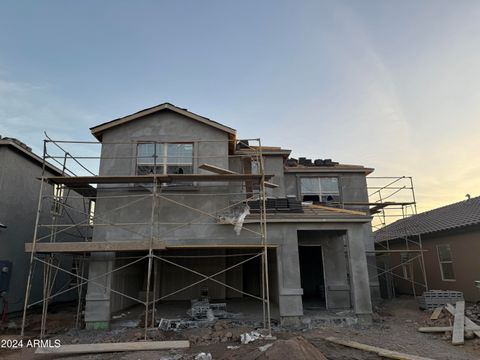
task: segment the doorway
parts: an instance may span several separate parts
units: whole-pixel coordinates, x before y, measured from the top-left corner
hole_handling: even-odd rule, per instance
[[[301,277],[301,285],[303,289],[303,305],[305,309],[326,309],[325,289],[324,270],[322,248],[321,246],[308,246],[300,245],[299,248],[300,273]]]

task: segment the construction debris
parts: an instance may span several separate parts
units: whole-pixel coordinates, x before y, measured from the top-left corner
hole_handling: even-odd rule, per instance
[[[459,301],[464,301],[463,293],[458,291],[429,290],[423,293],[418,299],[419,306],[421,309],[432,310],[447,304],[453,304]]]
[[[253,342],[264,337],[263,335],[256,331],[251,331],[253,332],[241,334],[241,343],[243,344],[247,344],[251,342]]]
[[[198,354],[197,354],[194,359],[197,360],[212,360],[212,356],[211,353],[208,353],[202,352]]]
[[[455,307],[450,304],[446,304],[445,308],[450,316],[448,319],[448,326],[436,326],[422,327],[418,328],[418,332],[439,333],[444,333],[444,339],[451,339],[453,345],[458,345],[463,344],[465,339],[470,339],[476,336],[480,337],[480,327],[465,315],[465,301],[457,301]],[[444,308],[443,306],[435,309],[430,318],[430,320],[445,322],[445,320],[442,316],[442,311]],[[453,327],[451,318],[453,315]]]

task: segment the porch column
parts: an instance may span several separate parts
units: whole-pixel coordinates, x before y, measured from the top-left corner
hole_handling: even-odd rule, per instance
[[[352,297],[352,303],[355,313],[360,317],[371,318],[372,308],[369,281],[369,277],[365,247],[363,239],[363,230],[361,226],[354,226],[347,231],[348,256],[350,268],[350,277]]]
[[[108,253],[92,253],[90,258],[89,267],[89,279],[96,283],[89,282],[87,288],[85,314],[86,329],[108,329],[110,325],[111,305],[111,292],[112,274],[110,273],[113,269],[115,256],[115,253],[110,252]]]

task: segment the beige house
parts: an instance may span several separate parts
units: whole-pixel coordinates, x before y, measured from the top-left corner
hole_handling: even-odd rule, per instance
[[[454,290],[463,292],[467,301],[475,302],[480,300],[480,289],[475,287],[475,281],[480,279],[479,255],[480,251],[480,196],[439,208],[403,219],[393,223],[379,230],[374,233],[377,249],[384,249],[387,242],[390,250],[405,250],[405,238],[421,238],[426,278],[429,290]],[[409,261],[407,257],[413,257],[412,252],[392,252],[385,260],[394,275],[391,277],[396,293],[413,294],[414,290],[419,295],[425,289],[419,285],[423,280],[423,274],[420,261]],[[411,241],[410,251],[420,247]]]

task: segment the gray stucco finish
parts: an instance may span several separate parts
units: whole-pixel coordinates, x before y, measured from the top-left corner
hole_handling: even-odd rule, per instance
[[[25,243],[31,243],[33,239],[41,181],[37,178],[42,177],[42,167],[40,163],[30,160],[28,156],[16,150],[12,146],[2,145],[0,149],[0,190],[0,222],[7,225],[7,229],[0,229],[0,260],[7,260],[13,263],[11,275],[10,288],[7,296],[9,303],[9,312],[16,312],[22,310],[30,261],[30,253],[25,253]],[[50,184],[44,184],[43,199],[40,215],[39,224],[48,225],[52,223],[51,206],[51,198],[54,190]],[[31,291],[30,303],[36,302],[42,299],[42,264],[37,263],[37,270],[34,274]],[[72,220],[79,222],[86,218],[77,211],[69,211],[70,219],[64,210],[61,216],[57,216],[59,224],[71,224]],[[70,281],[71,275],[59,271],[54,287],[54,292]],[[70,291],[53,299],[53,301],[68,301],[74,299],[76,295],[76,291]],[[61,266],[67,271],[71,270],[71,258],[67,256],[59,256]],[[57,235],[56,241],[73,241],[72,232],[64,232]],[[46,237],[50,233],[47,228],[39,228],[37,238]],[[69,206],[80,208],[77,200],[68,201]],[[59,175],[51,172],[47,167],[45,176]],[[49,238],[44,238],[42,242],[49,241]]]
[[[106,221],[144,224],[129,226],[127,230],[113,227],[100,227],[95,229],[93,241],[114,241],[148,239],[153,235],[164,240],[167,246],[192,245],[233,245],[260,244],[260,238],[251,232],[260,230],[258,223],[246,223],[240,235],[236,235],[230,225],[219,225],[216,220],[207,217],[196,223],[184,227],[178,224],[192,222],[200,215],[191,208],[211,213],[227,207],[233,203],[246,198],[240,183],[199,183],[187,191],[161,188],[155,214],[154,234],[149,231],[152,211],[151,186],[123,185],[114,189],[110,186],[99,186],[98,195],[137,195],[139,200],[133,204],[126,205],[133,200],[121,198],[97,200],[96,215]],[[268,243],[274,246],[271,274],[272,278],[271,299],[279,305],[280,314],[282,318],[303,316],[302,290],[299,266],[299,241],[316,241],[328,255],[325,259],[328,305],[331,309],[353,308],[358,315],[371,314],[370,286],[365,249],[371,247],[371,237],[366,230],[369,225],[369,217],[360,221],[340,222],[325,219],[317,222],[268,223]],[[136,142],[192,142],[194,146],[194,168],[196,173],[209,173],[197,168],[203,162],[242,173],[244,167],[238,159],[228,157],[227,134],[219,130],[194,121],[171,111],[164,111],[108,130],[103,134],[102,157],[99,175],[135,175]],[[97,286],[88,285],[86,320],[93,328],[95,323],[108,321],[111,312],[121,308],[118,297]],[[283,156],[271,155],[265,157],[266,173],[275,174],[271,182],[278,184],[278,188],[269,191],[270,196],[298,195],[297,179],[301,175],[284,172]],[[330,175],[341,177],[343,199],[350,201],[366,201],[365,173],[339,174],[335,172]],[[104,271],[115,267],[115,260],[111,258],[90,266],[90,278],[96,277]],[[139,290],[122,283],[122,279],[114,275],[102,279],[104,285],[112,283],[132,291],[131,296],[137,297]],[[311,236],[299,235],[303,231],[310,231]],[[206,197],[208,193],[225,195]],[[333,230],[337,235],[331,236]]]

